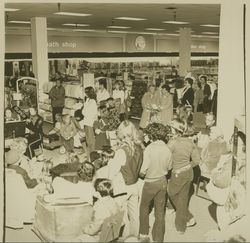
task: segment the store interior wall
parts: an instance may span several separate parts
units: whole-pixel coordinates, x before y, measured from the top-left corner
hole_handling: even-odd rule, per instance
[[[135,35],[127,35],[126,37],[120,36],[109,37],[91,36],[75,36],[48,34],[48,51],[51,52],[123,52],[123,38],[125,38],[125,52],[138,52],[135,47]],[[27,32],[22,35],[18,34],[6,34],[5,38],[6,46],[5,53],[31,53],[31,37]],[[146,45],[145,49],[140,52],[154,52],[155,49],[157,53],[158,52],[178,52],[179,47],[178,42],[178,37],[174,38],[163,38],[159,39],[157,38],[155,42],[156,46],[154,49],[154,40],[153,36],[149,35],[144,35],[146,41]],[[219,48],[219,40],[193,39],[192,40],[191,52],[218,52]]]

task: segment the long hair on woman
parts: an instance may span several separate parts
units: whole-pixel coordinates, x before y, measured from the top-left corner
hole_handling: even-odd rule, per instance
[[[135,147],[134,149],[135,144],[141,144],[141,141],[139,136],[139,132],[138,130],[133,123],[127,120],[124,120],[119,126],[117,132],[118,143],[120,147],[122,147],[127,145],[130,149],[133,155],[135,149]]]

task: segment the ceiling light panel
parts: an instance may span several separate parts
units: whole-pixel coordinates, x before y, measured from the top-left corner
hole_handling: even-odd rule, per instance
[[[219,28],[219,25],[207,24],[203,24],[205,25],[201,25],[199,26],[208,27]]]
[[[80,17],[91,16],[92,14],[79,13],[67,12],[55,12],[57,13],[53,13],[57,15],[72,16],[79,16]]]
[[[147,20],[145,18],[141,18],[129,17],[116,17],[115,19],[123,20],[134,21],[140,21]]]
[[[156,31],[162,31],[166,29],[156,28],[145,28],[145,30]]]
[[[7,12],[12,12],[19,11],[21,9],[9,8],[5,8],[4,11]]]
[[[82,32],[98,32],[96,30],[92,29],[73,29],[73,31]]]
[[[218,35],[218,32],[202,32],[202,34],[214,35]]]
[[[107,28],[121,29],[128,29],[132,27],[122,26],[107,26]]]
[[[75,26],[80,27],[86,27],[91,25],[87,24],[80,24],[74,23],[76,24],[72,23],[66,23],[61,25],[68,26],[72,26],[77,27]]]
[[[8,23],[21,24],[29,24],[32,22],[28,21],[8,21]]]
[[[179,21],[164,21],[161,23],[172,24],[181,24],[179,25],[184,24],[189,24],[189,22]]]

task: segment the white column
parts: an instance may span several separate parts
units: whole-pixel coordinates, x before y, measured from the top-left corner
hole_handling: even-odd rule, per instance
[[[1,96],[0,109],[1,113],[0,122],[0,127],[2,138],[0,141],[0,147],[1,149],[0,154],[1,160],[0,173],[1,177],[0,184],[0,232],[0,241],[3,241],[3,232],[4,228],[1,226],[4,225],[3,217],[4,209],[4,186],[3,182],[4,174],[4,159],[3,161],[4,155],[4,138],[3,140],[4,134],[3,136],[4,130],[4,117],[3,113],[4,109],[4,66],[5,44],[5,34],[4,16],[5,18],[4,9],[4,1],[0,1],[0,34],[0,41],[1,45],[0,52],[0,69],[1,89]]]
[[[180,28],[179,47],[179,75],[182,76],[186,76],[186,74],[190,71],[191,65],[191,29],[189,28]]]
[[[49,81],[49,71],[48,62],[47,31],[47,22],[45,17],[33,17],[35,18],[31,18],[31,39],[32,57],[32,61],[33,71],[39,83],[39,87],[41,88],[41,84]]]
[[[234,118],[244,113],[244,66],[243,43],[243,4],[237,1],[225,1],[221,4],[220,27],[219,52],[219,61],[218,84],[218,90],[217,125],[222,128],[226,139],[228,140],[233,133]]]
[[[250,92],[250,44],[249,46],[250,40],[250,2],[245,0],[246,4],[246,17],[245,24],[246,24],[245,28],[246,34],[245,32],[246,50],[246,97],[248,98],[246,104],[246,110],[247,128],[246,133],[247,141],[246,145],[247,157],[247,163],[246,167],[247,175],[246,174],[247,182],[246,188],[247,194],[247,213],[246,211],[248,223],[246,224],[250,225],[250,175],[250,170],[249,157],[250,145],[249,141],[250,135],[250,130],[248,126],[249,122],[250,112],[249,98]],[[250,240],[250,231],[248,231],[248,235],[247,242],[249,242]]]

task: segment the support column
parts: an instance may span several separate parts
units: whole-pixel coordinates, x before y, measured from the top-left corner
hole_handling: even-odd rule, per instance
[[[179,47],[179,75],[182,76],[186,76],[186,74],[190,71],[191,65],[191,29],[189,28],[180,28]]]
[[[220,27],[219,52],[219,61],[218,84],[218,90],[217,125],[223,130],[226,141],[233,135],[234,118],[240,115],[244,114],[245,104],[244,76],[243,31],[243,3],[236,1],[225,1],[221,4]]]
[[[48,61],[47,32],[47,22],[45,17],[33,17],[35,18],[31,18],[31,39],[32,57],[32,61],[33,71],[35,75],[35,79],[37,77],[39,84],[40,89],[42,87],[42,83],[50,81],[49,80],[49,71]]]

